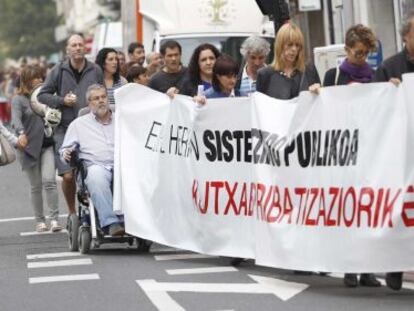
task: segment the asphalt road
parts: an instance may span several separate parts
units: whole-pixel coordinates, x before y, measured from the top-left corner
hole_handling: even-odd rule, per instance
[[[149,253],[140,253],[135,247],[124,244],[108,244],[85,255],[68,252],[66,233],[31,234],[35,227],[29,200],[28,182],[17,164],[0,168],[0,311],[89,310],[111,311],[118,310],[258,310],[414,310],[414,283],[407,281],[403,290],[396,292],[385,287],[377,288],[344,288],[340,276],[297,276],[290,271],[258,267],[250,260],[235,268],[230,266],[228,258],[210,257],[155,244]],[[62,196],[60,197],[61,214],[66,213]]]

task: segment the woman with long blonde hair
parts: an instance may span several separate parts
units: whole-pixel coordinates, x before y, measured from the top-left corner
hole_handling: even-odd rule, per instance
[[[274,44],[274,63],[270,66],[259,70],[257,78],[257,91],[261,92],[275,98],[282,99],[290,99],[298,96],[300,92],[305,90],[316,91],[320,86],[320,79],[314,64],[305,65],[304,40],[303,35],[299,27],[290,22],[283,25],[278,32]]]

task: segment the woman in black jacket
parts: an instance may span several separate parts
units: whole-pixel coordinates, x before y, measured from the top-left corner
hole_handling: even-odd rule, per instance
[[[353,26],[347,30],[345,41],[345,48],[347,56],[343,62],[338,67],[329,69],[326,73],[324,79],[324,86],[345,85],[355,83],[370,83],[375,75],[373,70],[366,61],[368,54],[376,49],[376,39],[371,29],[360,24],[354,26]],[[376,287],[381,286],[381,283],[375,278],[374,274],[363,273],[360,277],[359,284],[363,286]],[[349,287],[356,287],[358,284],[357,274],[347,273],[344,277],[344,284]]]
[[[304,46],[304,37],[299,27],[292,23],[286,23],[279,30],[276,37],[274,47],[274,64],[259,70],[257,77],[257,85],[256,90],[275,98],[280,99],[291,99],[298,96],[300,92],[305,90],[316,91],[320,86],[320,79],[314,64],[305,65]]]

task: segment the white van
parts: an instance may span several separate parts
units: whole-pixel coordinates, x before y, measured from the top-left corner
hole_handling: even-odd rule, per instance
[[[164,40],[174,39],[181,44],[183,52],[182,59],[183,63],[187,63],[195,47],[202,43],[210,43],[214,45],[220,50],[239,60],[241,56],[239,52],[240,46],[244,39],[252,35],[260,35],[273,41],[274,35],[273,23],[269,21],[267,17],[263,16],[258,6],[254,0],[160,0],[143,0],[133,1],[123,0],[121,6],[124,29],[124,51],[130,42],[141,41],[144,45],[147,51],[157,51]]]

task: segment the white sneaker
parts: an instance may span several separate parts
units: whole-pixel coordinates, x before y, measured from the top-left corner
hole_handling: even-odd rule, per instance
[[[58,232],[62,230],[63,228],[58,222],[57,220],[51,220],[51,231],[54,232]]]
[[[47,226],[44,222],[40,222],[36,224],[36,231],[39,232],[45,232],[49,230]]]

